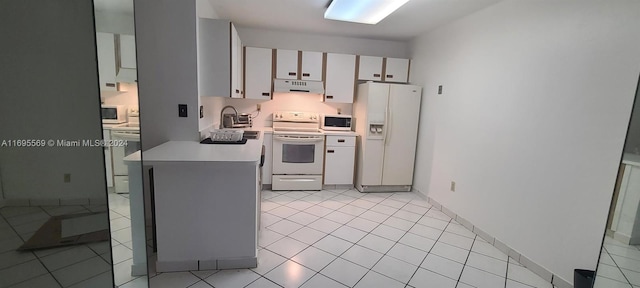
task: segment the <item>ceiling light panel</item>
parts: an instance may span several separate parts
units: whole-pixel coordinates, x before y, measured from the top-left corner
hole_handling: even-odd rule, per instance
[[[325,12],[324,17],[326,19],[360,23],[369,24],[376,24],[410,0],[333,0]]]

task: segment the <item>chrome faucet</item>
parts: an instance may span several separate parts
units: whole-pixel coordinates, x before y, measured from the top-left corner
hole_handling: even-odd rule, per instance
[[[236,108],[230,105],[226,105],[228,106],[223,107],[220,113],[220,123],[219,127],[220,129],[225,128],[224,126],[224,122],[223,113],[225,110],[225,109],[229,108],[233,109],[233,110],[235,114],[234,119],[237,119],[238,117],[238,112]]]

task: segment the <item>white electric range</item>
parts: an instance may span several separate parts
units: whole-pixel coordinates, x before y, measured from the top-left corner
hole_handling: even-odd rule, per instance
[[[324,156],[324,135],[319,128],[320,118],[319,113],[306,112],[282,111],[273,113],[273,157],[272,190],[322,190],[322,175]]]

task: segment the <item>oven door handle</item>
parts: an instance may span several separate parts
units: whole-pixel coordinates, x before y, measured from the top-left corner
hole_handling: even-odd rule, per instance
[[[285,142],[286,142],[307,143],[324,141],[323,137],[316,137],[310,138],[306,137],[302,138],[291,137],[281,136],[274,136],[274,138],[280,141]]]

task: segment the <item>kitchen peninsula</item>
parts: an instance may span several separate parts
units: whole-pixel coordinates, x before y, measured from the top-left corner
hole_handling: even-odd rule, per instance
[[[251,139],[242,145],[201,144],[194,141],[170,141],[143,152],[144,165],[153,167],[153,189],[154,193],[157,241],[157,272],[242,268],[257,267],[257,234],[260,199],[259,185],[261,154],[264,136],[261,131],[258,139]]]

